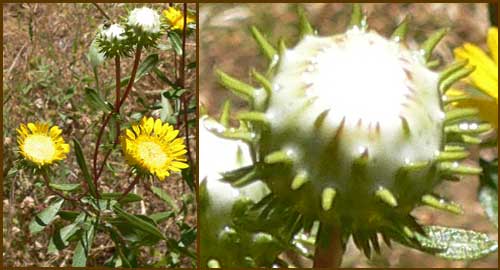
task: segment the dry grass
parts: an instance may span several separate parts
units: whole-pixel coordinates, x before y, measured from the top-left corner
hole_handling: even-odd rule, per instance
[[[84,100],[84,86],[93,86],[93,74],[85,55],[99,25],[104,22],[104,18],[93,5],[89,4],[3,4],[3,132],[4,136],[3,161],[4,170],[3,175],[3,228],[4,266],[71,266],[71,247],[57,255],[46,255],[49,232],[33,236],[28,232],[28,225],[34,215],[46,206],[48,196],[41,180],[22,170],[8,176],[17,158],[15,131],[19,124],[31,121],[48,121],[63,128],[63,135],[67,141],[74,137],[82,142],[88,163],[94,146],[97,128],[102,116],[89,109]],[[148,114],[158,115],[158,110],[145,109],[160,101],[160,90],[169,90],[168,86],[155,76],[147,75],[135,84],[131,94],[122,110],[128,119],[134,112],[148,110]],[[115,151],[109,160],[116,173],[106,170],[101,180],[103,191],[121,191],[128,185],[126,169],[119,151]],[[168,192],[178,206],[182,207],[182,200],[194,200],[195,196],[179,175],[153,184]],[[144,203],[136,203],[130,211],[136,213],[150,213],[168,210],[169,206],[145,190],[140,184],[134,192],[145,197]],[[186,215],[181,215],[161,224],[161,228],[168,237],[179,238],[180,231],[175,222],[183,221],[191,226],[196,224],[196,206],[190,201]],[[113,253],[112,243],[108,237],[100,237],[95,240],[89,265],[101,265]],[[74,183],[81,181],[81,176],[72,151],[67,161],[57,167],[62,181]],[[175,76],[172,50],[155,50],[160,56],[160,70],[170,78]],[[130,4],[100,4],[111,18],[126,15],[126,9],[140,5]],[[114,81],[114,61],[108,61],[100,70],[101,85],[110,84]],[[156,248],[152,254],[144,254],[139,260],[142,265],[153,263],[168,252],[165,245]],[[187,40],[187,64],[196,60],[196,35],[192,34]],[[188,69],[186,76],[186,88],[194,93],[196,84],[196,69]],[[196,147],[195,132],[191,127],[189,133],[193,160]],[[132,59],[127,59],[122,67],[122,77],[130,73]],[[181,256],[181,266],[190,267],[191,259]],[[166,8],[166,4],[151,4],[158,9]],[[189,8],[195,10],[195,5],[190,3]],[[181,122],[177,128],[184,128]],[[152,52],[148,51],[142,59]],[[141,98],[145,104],[138,103]],[[161,43],[167,43],[166,37]]]
[[[254,67],[261,70],[265,67],[265,59],[257,56],[258,50],[248,30],[250,25],[256,25],[275,43],[283,36],[289,46],[297,41],[297,18],[294,4],[200,4],[200,82],[200,100],[211,115],[218,115],[220,106],[227,98],[231,99],[236,108],[244,106],[243,102],[222,89],[215,81],[214,66],[240,79],[250,82],[250,70]],[[467,41],[485,47],[486,32],[489,24],[486,4],[366,4],[362,6],[368,15],[368,22],[371,28],[388,36],[398,23],[408,14],[411,18],[410,30],[408,34],[409,45],[414,47],[426,38],[432,31],[442,27],[451,27],[451,31],[439,45],[435,52],[446,64],[452,61],[452,49]],[[445,183],[440,188],[443,194],[460,203],[464,206],[466,214],[459,217],[423,208],[414,212],[423,224],[434,224],[449,225],[486,232],[494,239],[498,238],[497,229],[489,223],[477,201],[478,178],[472,177],[458,183]],[[464,267],[498,267],[498,252],[476,262],[452,262],[398,245],[391,249],[383,247],[381,256],[376,256],[371,260],[367,260],[351,243],[348,246],[342,267],[434,267],[441,268]],[[318,28],[320,34],[327,35],[343,32],[350,15],[350,5],[340,4],[308,4],[304,5],[311,23]],[[305,262],[304,267],[311,267]]]

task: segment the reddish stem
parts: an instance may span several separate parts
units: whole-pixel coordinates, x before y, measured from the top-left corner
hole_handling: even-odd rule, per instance
[[[133,67],[131,74],[130,79],[127,86],[124,94],[119,104],[118,108],[118,112],[119,110],[125,101],[129,94],[131,90],[134,83],[138,67],[140,59],[142,48],[139,44],[136,50],[134,62]]]
[[[116,68],[117,74],[116,101],[114,110],[108,114],[104,120],[102,125],[99,131],[94,152],[93,162],[94,184],[96,188],[96,196],[99,200],[98,180],[102,172],[102,168],[104,167],[104,163],[101,167],[98,174],[97,167],[97,162],[99,151],[99,149],[104,131],[111,118],[114,113],[119,114],[121,106],[122,106],[128,96],[131,89],[134,83],[137,70],[139,65],[142,48],[139,44],[135,54],[134,62],[130,78],[125,92],[122,98],[120,100],[120,84],[121,82],[119,73],[120,73],[119,67]],[[107,153],[105,159],[106,161],[109,156],[109,153]],[[117,141],[116,139],[113,147],[116,145]],[[119,64],[119,60],[117,60],[116,64]],[[118,137],[119,129],[117,131],[117,135]],[[117,125],[118,128],[120,127]]]
[[[182,53],[180,61],[179,70],[179,75],[178,84],[183,88],[185,88],[185,63],[186,57],[185,50],[186,46],[187,26],[187,3],[183,3],[183,23],[182,48]],[[181,100],[183,107],[184,112],[183,114],[183,118],[185,130],[185,139],[188,161],[191,168],[192,166],[190,147],[188,117],[189,95],[186,93],[181,96]]]
[[[52,193],[62,198],[67,201],[70,201],[76,203],[77,207],[79,208],[88,215],[90,215],[87,211],[86,209],[81,206],[80,207],[80,203],[79,199],[72,198],[65,195],[61,192],[58,191],[54,189],[50,186],[50,180],[48,174],[46,170],[43,170],[42,173],[43,178],[45,182],[47,189]]]
[[[118,201],[120,201],[128,194],[129,194],[136,185],[140,179],[140,174],[138,174],[134,179],[134,180],[127,188],[124,192],[119,198]]]
[[[342,243],[342,237],[340,228],[335,226],[331,227],[324,227],[324,224],[321,223],[316,242],[317,244],[314,256],[314,261],[313,268],[340,268],[344,251]]]

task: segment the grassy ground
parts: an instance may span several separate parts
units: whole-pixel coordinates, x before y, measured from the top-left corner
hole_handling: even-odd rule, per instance
[[[45,207],[49,197],[40,179],[23,170],[12,173],[15,162],[18,158],[15,129],[22,123],[34,121],[47,121],[61,127],[66,141],[76,138],[82,143],[88,163],[94,146],[97,131],[102,115],[89,108],[84,100],[84,86],[94,86],[95,80],[86,55],[98,25],[105,22],[103,15],[92,4],[3,4],[3,133],[4,137],[3,160],[3,250],[4,266],[71,266],[72,247],[55,255],[46,254],[49,233],[44,233],[33,236],[28,232],[28,225],[35,214]],[[179,239],[186,230],[180,226],[196,227],[195,195],[180,175],[174,175],[165,181],[152,183],[172,196],[175,206],[185,209],[159,226],[168,237]],[[155,105],[160,102],[160,92],[171,88],[156,76],[147,75],[136,83],[122,110],[128,120],[132,120],[135,113],[144,111],[147,115],[158,117],[160,112]],[[106,169],[101,179],[103,192],[122,191],[128,184],[127,167],[122,160],[121,151],[116,150],[111,156],[109,164],[115,172]],[[139,259],[141,265],[152,264],[163,258],[175,261],[171,265],[192,266],[193,260],[183,255],[176,254],[163,244],[149,250],[145,249]],[[145,190],[143,185],[138,185],[133,192],[143,196],[144,201],[133,205],[129,212],[147,214],[173,209],[169,205]],[[113,245],[108,237],[97,237],[91,252],[90,266],[102,265],[113,252]],[[57,167],[60,178],[56,180],[71,183],[81,182],[81,176],[72,151],[65,162]],[[160,48],[144,53],[142,59],[152,52],[159,53],[160,61],[158,69],[169,78],[175,78],[174,50]],[[102,9],[112,18],[126,15],[126,10],[138,6],[134,4],[101,4]],[[114,61],[108,61],[100,69],[100,85],[112,85],[114,78]],[[188,37],[186,46],[187,64],[196,67],[196,32]],[[191,96],[191,107],[195,106],[196,68],[189,68],[186,74],[186,88]],[[196,142],[194,128],[194,107],[189,116],[189,137],[192,159],[196,160]],[[122,67],[122,76],[130,74],[131,59],[127,59]],[[167,4],[151,4],[158,10],[166,9]],[[176,127],[185,131],[183,121],[178,121]],[[175,112],[179,111],[177,102],[171,102]],[[161,43],[167,44],[167,38],[163,37]],[[196,6],[190,3],[189,8],[195,10]],[[194,242],[188,248],[194,250]],[[115,99],[110,95],[109,100]],[[49,227],[46,232],[53,230]]]
[[[262,71],[265,66],[265,58],[257,56],[259,52],[248,30],[250,25],[257,25],[275,45],[280,37],[284,37],[289,47],[297,41],[297,18],[294,4],[200,4],[200,82],[200,101],[211,115],[218,115],[221,104],[229,97],[236,108],[245,104],[239,99],[235,98],[216,83],[214,73],[214,67],[219,68],[239,79],[250,83],[250,71],[252,67]],[[421,42],[433,31],[441,27],[451,27],[451,31],[438,46],[434,53],[446,63],[453,61],[452,49],[467,41],[475,43],[486,49],[486,32],[489,25],[486,4],[366,4],[362,6],[368,15],[368,22],[371,28],[385,35],[390,35],[397,24],[408,14],[411,19],[410,29],[408,35],[409,45],[414,47]],[[423,208],[415,210],[415,214],[421,223],[447,225],[487,232],[494,239],[498,238],[497,230],[486,218],[477,200],[478,178],[471,177],[458,183],[445,183],[440,188],[440,192],[464,206],[466,215],[456,216]],[[433,267],[440,268],[463,267],[498,267],[498,252],[475,262],[452,262],[398,245],[390,249],[384,246],[382,250],[382,256],[375,255],[372,260],[368,260],[349,243],[342,267]],[[309,4],[304,6],[311,22],[323,36],[343,32],[350,16],[350,5],[338,4]],[[309,262],[303,262],[303,266],[310,267]]]

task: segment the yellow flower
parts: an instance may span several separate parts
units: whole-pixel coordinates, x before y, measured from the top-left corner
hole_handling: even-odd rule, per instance
[[[65,159],[66,155],[69,151],[69,145],[65,143],[64,139],[60,136],[62,131],[59,127],[55,126],[49,128],[49,124],[35,123],[29,123],[26,125],[22,123],[17,130],[18,136],[17,140],[20,150],[21,155],[27,160],[30,161],[39,167],[51,164],[56,161]]]
[[[181,30],[185,29],[184,28],[184,17],[182,12],[178,9],[174,7],[169,7],[168,9],[163,11],[163,14],[169,24],[171,25],[171,29],[176,30],[176,29]],[[186,23],[189,24],[194,22],[195,21],[193,17],[189,15],[188,15],[186,19]]]
[[[167,123],[163,124],[160,119],[156,119],[156,121],[152,118],[144,117],[139,124],[135,124],[130,128],[125,130],[120,139],[125,158],[130,165],[148,173],[155,175],[161,180],[170,175],[169,170],[179,172],[183,169],[188,167],[184,155],[186,151],[183,138],[176,138],[180,132]]]
[[[486,95],[474,95],[469,99],[463,101],[458,104],[460,107],[469,106],[478,107],[481,117],[489,122],[496,128],[498,128],[498,28],[492,26],[488,32],[487,43],[491,56],[488,55],[476,45],[468,43],[454,50],[455,58],[459,60],[468,60],[469,65],[475,66],[475,70],[469,77],[471,84]],[[451,97],[464,94],[461,90],[452,89],[446,93]]]

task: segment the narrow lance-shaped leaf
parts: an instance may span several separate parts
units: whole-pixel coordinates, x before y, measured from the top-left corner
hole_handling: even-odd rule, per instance
[[[48,251],[50,253],[57,253],[57,250],[61,250],[68,246],[69,242],[68,241],[69,238],[77,233],[80,229],[77,223],[72,223],[56,231],[52,236],[49,244]]]
[[[73,139],[73,141],[77,162],[82,172],[84,178],[87,184],[90,194],[94,197],[96,197],[96,188],[93,182],[93,180],[90,173],[85,160],[81,146],[81,145],[77,139]]]
[[[121,197],[124,195],[121,193],[117,192],[115,193],[104,193],[100,194],[100,199],[105,200],[116,200],[120,199],[120,203],[124,203],[137,202],[142,200],[142,197],[136,194],[130,193],[125,196],[126,197]]]
[[[151,189],[156,196],[157,196],[168,204],[176,213],[179,210],[177,205],[170,195],[162,189],[154,186],[152,186]]]
[[[93,224],[94,219],[88,219],[85,224],[89,226],[84,226],[84,232],[81,237],[74,251],[73,256],[72,267],[83,267],[87,265],[87,260],[90,249],[91,249],[95,233],[95,224]]]
[[[140,218],[130,214],[126,212],[118,206],[114,204],[113,208],[116,214],[131,223],[129,224],[133,226],[134,226],[135,229],[146,232],[161,239],[166,239],[164,235],[160,232],[158,228],[152,224]]]
[[[35,234],[41,231],[55,219],[64,202],[64,199],[60,199],[54,202],[41,212],[35,216],[34,220],[30,223],[29,227],[31,234]]]
[[[139,66],[137,70],[136,79],[141,77],[143,76],[153,69],[159,62],[159,58],[158,54],[151,54],[146,57]]]
[[[171,31],[168,33],[168,37],[175,51],[178,55],[182,55],[182,43],[181,39],[177,33],[173,31]]]
[[[50,183],[49,185],[53,188],[58,190],[65,191],[73,191],[79,189],[81,185],[77,183],[73,184],[74,183]]]
[[[87,101],[91,108],[96,109],[94,110],[99,110],[103,111],[108,112],[112,109],[110,104],[104,101],[104,100],[95,89],[86,86],[85,91],[85,100]]]

